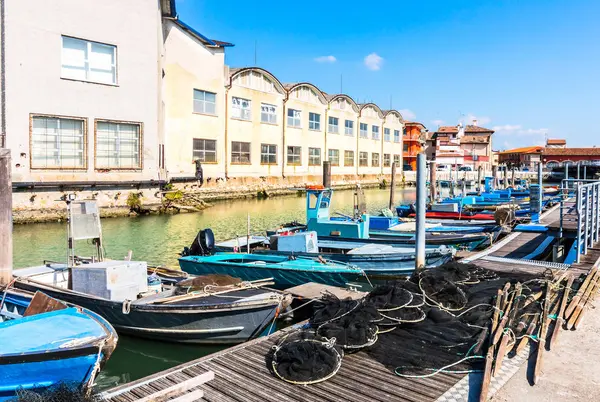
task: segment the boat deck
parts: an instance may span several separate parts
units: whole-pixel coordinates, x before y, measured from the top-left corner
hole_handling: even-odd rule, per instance
[[[363,352],[345,355],[339,372],[329,380],[309,386],[296,386],[277,379],[269,370],[267,356],[273,345],[283,336],[298,329],[301,325],[296,325],[277,332],[268,337],[260,338],[181,365],[108,391],[104,395],[108,401],[121,402],[134,401],[179,382],[183,382],[209,371],[214,372],[214,379],[185,392],[203,391],[205,400],[218,402],[235,401],[277,402],[282,401],[349,401],[368,402],[409,401],[413,402],[428,401],[458,401],[477,400],[481,386],[481,373],[461,374],[440,373],[427,378],[401,378]],[[530,261],[518,259],[528,255],[542,244],[544,235],[518,232],[512,234],[483,252],[471,256],[467,259],[491,270],[508,273],[513,272],[524,272],[540,274],[548,269],[569,270],[574,273],[587,273],[593,264],[600,262],[600,248],[595,245],[581,263],[570,267],[562,264]],[[488,396],[490,397],[513,375],[526,359],[520,355],[504,363],[507,372],[493,378]],[[296,289],[296,294],[310,298],[320,294],[326,287],[314,284],[310,288]],[[543,223],[550,223],[559,217],[556,208],[542,215]]]

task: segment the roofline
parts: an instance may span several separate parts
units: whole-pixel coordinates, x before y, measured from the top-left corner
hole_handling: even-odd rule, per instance
[[[362,116],[362,112],[366,107],[371,106],[375,108],[379,111],[380,117],[382,117],[383,119],[384,115],[383,112],[379,106],[374,103],[370,102],[371,103],[366,103],[361,106],[359,106],[359,115]]]
[[[259,67],[243,67],[230,74],[229,81],[229,87],[231,87],[234,78],[240,74],[247,71],[257,71],[264,74],[268,75],[279,87],[284,95],[287,96],[287,91],[283,85],[276,76],[271,73],[267,70]]]
[[[357,113],[361,112],[360,111],[360,107],[352,97],[346,94],[335,94],[337,95],[332,95],[332,98],[330,99],[328,103],[330,104],[335,100],[339,98],[345,98],[350,101],[354,108]]]
[[[393,109],[383,112],[383,114],[384,119],[390,114],[397,114],[399,117],[401,122],[404,123],[405,123],[405,121],[402,115],[398,110]]]
[[[315,85],[311,83],[307,82],[299,82],[301,83],[296,83],[291,86],[286,90],[288,94],[297,88],[301,86],[307,86],[311,87],[317,91],[319,99],[321,100],[323,104],[328,105],[329,102],[327,100],[322,90],[321,90]]]

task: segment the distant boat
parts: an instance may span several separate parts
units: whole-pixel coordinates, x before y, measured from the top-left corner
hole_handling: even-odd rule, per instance
[[[114,328],[104,319],[91,311],[62,303],[39,292],[34,295],[16,290],[0,291],[0,297],[3,301],[0,313],[0,400],[12,400],[19,390],[40,390],[63,384],[85,392],[92,384],[96,375],[109,358],[116,346],[118,338]]]
[[[271,277],[277,288],[284,289],[310,282],[315,282],[335,286],[345,287],[347,283],[356,281],[365,276],[363,270],[355,266],[321,259],[290,256],[237,253],[217,253],[213,255],[201,256],[186,256],[179,259],[179,263],[182,270],[193,275],[224,274],[240,278],[244,280],[258,280]]]

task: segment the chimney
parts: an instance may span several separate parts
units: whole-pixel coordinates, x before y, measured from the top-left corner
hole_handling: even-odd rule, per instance
[[[473,126],[477,126],[477,119],[473,119],[472,124],[473,122]]]

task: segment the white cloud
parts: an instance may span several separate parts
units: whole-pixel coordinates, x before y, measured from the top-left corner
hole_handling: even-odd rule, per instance
[[[508,149],[529,146],[539,146],[545,144],[545,135],[550,131],[546,128],[523,128],[522,125],[514,124],[508,124],[504,125],[498,125],[491,128],[495,131],[493,142],[501,143],[504,149]]]
[[[475,120],[478,126],[484,126],[490,123],[491,121],[490,117],[484,116],[476,116],[470,113],[467,116],[462,119],[463,124],[468,125],[473,125]]]
[[[405,120],[412,120],[416,119],[416,114],[412,111],[408,109],[400,109],[399,111],[402,116]]]
[[[521,125],[513,125],[508,124],[504,125],[494,126],[491,128],[496,132],[513,132],[519,130],[521,130]]]
[[[445,124],[446,123],[442,120],[438,119],[436,120],[432,120],[431,123],[432,125],[437,126],[441,126]]]
[[[381,66],[383,63],[384,59],[377,54],[375,53],[371,53],[364,58],[364,63],[365,65],[369,70],[376,71],[380,70]]]
[[[319,63],[335,63],[337,60],[335,56],[331,55],[326,55],[328,56],[323,56],[317,57],[313,60]]]

